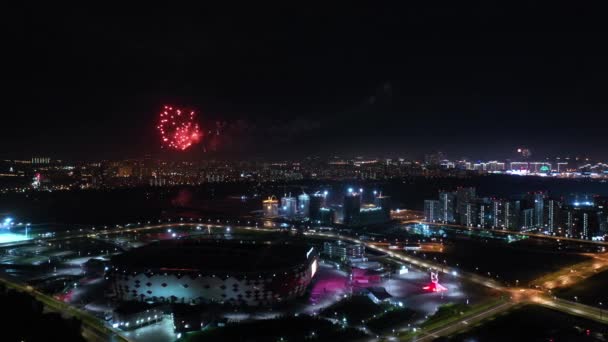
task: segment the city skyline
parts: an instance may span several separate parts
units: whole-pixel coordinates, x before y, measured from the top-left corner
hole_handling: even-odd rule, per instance
[[[458,2],[342,3],[242,3],[152,4],[114,7],[108,4],[10,3],[0,23],[3,48],[3,118],[0,136],[0,298],[9,317],[0,336],[3,341],[370,341],[607,341],[608,227],[608,82],[605,11],[588,3],[532,2],[519,3],[484,1],[468,4]]]

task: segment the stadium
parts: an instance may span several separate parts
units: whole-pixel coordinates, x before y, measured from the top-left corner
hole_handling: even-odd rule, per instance
[[[125,301],[135,300],[159,303],[220,303],[236,305],[271,305],[303,295],[317,270],[318,256],[314,249],[301,244],[273,243],[259,241],[193,240],[169,240],[154,243],[113,257],[107,274],[112,291],[117,299]]]

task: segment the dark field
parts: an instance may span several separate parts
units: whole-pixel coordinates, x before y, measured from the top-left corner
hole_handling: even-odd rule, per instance
[[[449,338],[442,338],[434,341],[475,341],[480,342],[489,341],[493,342],[500,341],[520,341],[605,341],[608,336],[608,326],[603,324],[566,314],[542,307],[529,305],[514,310],[478,326],[473,327],[467,331]]]
[[[560,289],[554,292],[556,296],[563,298],[567,300],[576,301],[589,305],[596,306],[602,308],[608,307],[608,271],[603,271],[592,276],[570,287]]]
[[[264,320],[239,324],[230,324],[223,328],[217,328],[188,335],[178,341],[186,341],[190,342],[197,341],[311,341],[346,341],[359,340],[366,335],[360,331],[352,328],[343,328],[340,324],[335,324],[323,319],[308,317],[299,317],[283,318],[271,320]]]
[[[519,280],[519,285],[524,285],[528,282],[544,274],[556,271],[564,267],[588,260],[587,256],[571,253],[565,253],[560,250],[549,251],[542,248],[536,248],[527,240],[510,243],[506,243],[493,240],[483,240],[459,238],[457,240],[449,241],[444,249],[444,253],[426,253],[428,259],[436,259],[441,262],[446,259],[447,265],[456,266],[477,273],[482,274],[513,285]]]

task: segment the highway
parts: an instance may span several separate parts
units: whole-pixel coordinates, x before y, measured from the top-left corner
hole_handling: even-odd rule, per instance
[[[423,332],[415,337],[413,341],[431,341],[439,337],[451,335],[476,324],[484,320],[511,309],[518,304],[511,301],[510,302],[502,303],[491,307],[479,313],[477,313],[471,316],[467,316],[457,320],[450,324],[425,332]]]
[[[399,223],[406,224],[423,224],[433,226],[444,226],[463,230],[476,231],[490,231],[494,233],[506,235],[520,235],[537,238],[544,239],[548,239],[560,241],[566,241],[582,243],[591,244],[602,246],[608,246],[608,242],[600,241],[584,240],[573,238],[558,236],[553,236],[542,234],[536,233],[515,231],[500,229],[490,230],[482,228],[477,228],[454,224],[449,224],[429,222],[422,221],[416,220],[404,220]]]
[[[129,342],[129,340],[119,334],[120,333],[105,325],[104,322],[84,311],[69,305],[56,299],[51,296],[46,295],[29,286],[16,283],[2,277],[0,277],[0,282],[8,287],[18,291],[28,293],[44,304],[47,309],[61,314],[65,317],[77,317],[82,323],[82,336],[88,341],[94,341],[105,342],[103,341]]]
[[[487,309],[470,317],[464,317],[445,326],[427,332],[423,332],[413,340],[418,341],[428,341],[441,336],[448,336],[486,319],[511,309],[518,304],[531,303],[548,307],[566,313],[602,322],[608,324],[608,317],[598,308],[558,298],[551,295],[549,290],[558,286],[549,287],[549,284],[556,284],[556,279],[563,279],[563,274],[576,274],[576,278],[570,275],[566,284],[570,285],[583,280],[602,270],[608,269],[608,258],[603,254],[590,254],[591,260],[561,269],[556,272],[546,275],[530,283],[539,283],[543,285],[536,289],[517,287],[506,287],[493,279],[469,272],[465,272],[451,268],[439,263],[435,263],[399,253],[359,239],[331,233],[309,233],[313,235],[365,244],[369,248],[385,253],[395,260],[404,261],[423,268],[433,268],[444,273],[448,273],[505,293],[511,301]]]

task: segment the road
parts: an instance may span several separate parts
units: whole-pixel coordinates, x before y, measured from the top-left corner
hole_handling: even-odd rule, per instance
[[[542,234],[536,233],[515,231],[500,229],[490,230],[492,233],[508,235],[522,235],[536,238],[545,239],[550,239],[560,241],[567,241],[592,244],[603,246],[608,246],[608,242],[600,241],[584,240],[559,236],[553,236]],[[469,227],[461,225],[429,222],[414,220],[406,220],[402,221],[399,221],[403,224],[422,224],[434,226],[445,226],[459,229],[463,230],[476,231],[488,231],[488,229],[480,228]]]
[[[421,259],[397,252],[354,237],[332,233],[318,232],[306,232],[306,236],[311,236],[342,240],[362,244],[371,249],[384,253],[389,257],[397,261],[406,262],[422,268],[432,268],[505,293],[511,300],[506,303],[493,307],[476,314],[472,317],[468,317],[449,323],[445,326],[421,334],[416,341],[424,341],[441,336],[447,336],[490,317],[510,309],[514,306],[521,303],[533,303],[549,307],[567,313],[598,321],[608,322],[608,320],[598,308],[590,307],[577,303],[553,297],[547,291],[558,286],[568,285],[583,280],[602,269],[608,269],[608,258],[604,255],[595,255],[591,261],[575,265],[579,270],[575,277],[568,276],[568,272],[573,273],[570,266],[541,278],[531,283],[539,283],[539,289],[532,289],[507,287],[493,279],[473,273],[460,270],[441,264]],[[182,221],[143,225],[136,227],[118,227],[113,229],[93,230],[66,233],[56,237],[44,239],[46,241],[52,241],[95,236],[120,234],[126,232],[136,232],[180,226],[189,227],[203,226],[224,227],[232,222],[209,221],[205,222],[186,222]],[[505,231],[492,231],[507,234],[522,234],[537,238],[569,240],[580,242],[580,240],[548,236],[540,234]],[[267,231],[272,229],[253,226],[233,225],[233,227],[252,230]],[[98,339],[99,329],[92,329],[83,331],[91,338]],[[462,229],[473,230],[472,228],[455,225],[447,225]],[[588,242],[600,245],[608,245],[606,242]],[[433,225],[444,225],[442,224],[427,223]]]
[[[474,325],[484,320],[511,309],[518,304],[514,302],[510,301],[505,303],[501,303],[479,313],[459,319],[450,324],[422,333],[414,338],[414,341],[431,341],[442,336],[448,336]]]
[[[549,307],[562,312],[602,322],[608,323],[608,317],[598,308],[557,298],[551,295],[549,290],[558,286],[548,286],[551,284],[556,285],[556,279],[563,279],[563,274],[574,273],[576,277],[569,275],[565,284],[571,285],[587,278],[600,271],[608,268],[608,257],[604,254],[588,254],[593,258],[588,261],[564,268],[531,282],[543,284],[537,289],[533,289],[518,287],[506,287],[493,279],[469,272],[465,272],[440,264],[402,254],[366,241],[362,241],[356,238],[330,233],[310,233],[327,238],[333,238],[363,244],[368,248],[382,252],[394,259],[407,262],[416,266],[426,268],[431,268],[460,277],[504,293],[510,298],[509,302],[486,310],[471,317],[466,317],[429,332],[422,333],[423,340],[417,337],[416,341],[429,340],[442,336],[448,336],[466,328],[469,326],[508,310],[518,304],[533,303]]]
[[[104,323],[88,313],[60,301],[50,296],[44,294],[36,290],[31,287],[16,283],[4,278],[0,277],[0,282],[7,286],[7,288],[12,288],[18,291],[28,293],[44,304],[47,309],[61,314],[66,317],[77,317],[82,323],[82,336],[88,341],[121,341],[128,342],[129,340],[120,335],[119,332],[112,329],[104,325]]]

